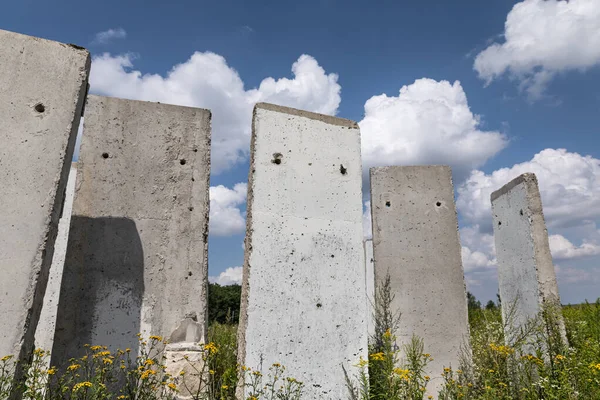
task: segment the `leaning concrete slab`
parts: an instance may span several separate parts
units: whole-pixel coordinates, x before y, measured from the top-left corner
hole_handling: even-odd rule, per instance
[[[208,227],[210,154],[210,114],[208,110],[95,96],[88,96],[67,253],[61,289],[52,357],[53,365],[63,365],[69,358],[78,356],[85,343],[106,345],[113,349],[138,349],[136,334],[164,336],[175,346],[203,341],[205,336],[207,307],[207,231]]]
[[[287,368],[286,373],[306,384],[304,397],[312,399],[342,399],[347,395],[342,365],[352,372],[359,357],[367,357],[367,319],[362,222],[360,138],[357,124],[351,121],[267,104],[258,104],[254,110],[249,181],[246,250],[242,291],[242,307],[238,341],[239,363],[251,368],[262,368],[264,374],[273,363],[281,363]]]
[[[53,254],[59,219],[79,122],[85,97],[91,58],[86,50],[73,46],[0,30],[0,178],[2,185],[0,193],[0,311],[2,322],[0,329],[0,355],[11,354],[23,359],[28,357],[34,344],[34,336],[40,313]]]
[[[542,204],[536,176],[530,172],[518,177],[491,195],[492,209],[495,243],[498,266],[499,291],[502,304],[502,311],[505,328],[505,336],[508,344],[514,344],[516,338],[522,336],[521,330],[537,320],[545,304],[559,306],[560,300],[554,267],[549,245],[548,236],[543,215]],[[559,329],[564,333],[564,326],[559,312],[558,319]]]
[[[35,346],[46,351],[50,351],[53,343],[60,290],[67,247],[69,228],[70,224],[75,188],[77,169],[76,163],[73,163],[70,170],[65,194],[65,198],[59,222],[54,254],[50,270],[43,306],[35,335]]]
[[[425,372],[432,378],[427,388],[428,395],[436,396],[443,382],[441,375],[444,367],[458,368],[463,345],[468,344],[469,333],[466,296],[452,180],[450,168],[445,166],[376,167],[370,170],[374,252],[375,262],[375,284],[378,288],[389,273],[392,293],[396,296],[391,307],[401,314],[400,328],[395,332],[398,347],[408,343],[414,334],[424,340],[425,351],[433,357]]]
[[[368,319],[368,332],[371,337],[374,333],[373,307],[375,291],[374,272],[373,240],[366,240],[364,244],[365,246],[365,269],[366,291],[367,295]]]

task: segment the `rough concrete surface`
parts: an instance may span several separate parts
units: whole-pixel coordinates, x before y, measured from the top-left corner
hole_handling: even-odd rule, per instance
[[[265,376],[273,362],[284,364],[288,375],[305,383],[305,399],[341,399],[347,396],[342,365],[352,373],[360,357],[367,357],[367,326],[366,293],[362,222],[360,141],[359,127],[354,122],[272,105],[258,104],[254,110],[249,181],[246,253],[242,291],[242,307],[238,343],[239,363],[254,369],[261,368]]]
[[[67,253],[61,289],[52,359],[53,365],[63,365],[69,357],[77,356],[85,343],[106,345],[113,349],[130,347],[134,352],[138,348],[136,334],[165,336],[173,343],[204,341],[207,309],[207,239],[209,200],[210,144],[210,114],[208,110],[95,96],[88,97]]]
[[[441,375],[444,367],[458,368],[462,347],[468,344],[469,334],[466,293],[451,172],[450,168],[445,166],[374,167],[370,170],[374,257],[375,261],[375,284],[377,288],[389,273],[392,292],[395,296],[392,306],[394,311],[402,313],[399,329],[395,332],[398,347],[408,343],[414,334],[424,340],[425,352],[434,357],[425,370],[431,378],[426,393],[435,397],[443,382]]]
[[[50,351],[53,343],[59,297],[67,246],[69,229],[71,218],[77,171],[76,163],[72,163],[68,178],[64,201],[59,222],[54,254],[52,261],[41,313],[35,336],[35,347]]]
[[[373,335],[374,333],[373,308],[375,292],[374,271],[373,240],[367,240],[364,242],[365,248],[365,274],[366,288],[367,298],[368,320],[368,329],[369,335]]]
[[[0,356],[13,353],[22,359],[28,357],[34,344],[34,336],[40,313],[52,258],[62,203],[86,91],[90,62],[89,53],[85,50],[60,43],[0,30],[0,179],[2,183],[0,195],[0,312],[2,323],[0,330]]]
[[[548,237],[543,215],[542,204],[536,176],[530,172],[518,177],[491,195],[494,234],[498,268],[499,291],[502,302],[502,310],[507,342],[512,343],[516,335],[520,334],[520,328],[524,328],[538,317],[544,303],[559,305],[560,300],[553,262],[549,246]],[[561,319],[560,328],[564,331]]]

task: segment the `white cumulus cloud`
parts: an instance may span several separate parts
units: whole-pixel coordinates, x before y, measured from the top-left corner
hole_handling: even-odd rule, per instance
[[[507,138],[500,132],[483,130],[480,116],[473,114],[469,107],[466,95],[459,81],[453,83],[423,78],[401,88],[398,96],[390,97],[384,94],[371,97],[365,104],[365,118],[360,122],[363,164],[365,169],[376,166],[404,165],[443,164],[452,166],[456,177],[466,176],[470,170],[482,166],[488,159],[496,154],[507,145]]]
[[[242,281],[243,267],[239,266],[234,267],[229,267],[224,271],[220,273],[217,277],[213,276],[208,277],[211,283],[216,283],[223,286],[228,285],[232,285],[234,284],[241,285]]]
[[[109,29],[105,31],[97,33],[93,41],[94,44],[105,44],[115,39],[122,39],[126,38],[127,34],[123,28],[117,28],[113,29]]]
[[[494,43],[477,55],[474,64],[474,68],[480,77],[488,83],[505,74],[520,81],[522,88],[526,90],[532,99],[540,97],[549,81],[558,73],[571,70],[582,71],[600,64],[600,2],[596,0],[525,0],[515,5],[506,17],[503,43]]]
[[[221,185],[210,188],[210,203],[209,226],[209,233],[216,236],[229,236],[245,232],[245,217],[239,207],[245,203],[247,194],[247,183],[238,183],[231,189]]]
[[[600,218],[600,160],[589,156],[585,156],[562,149],[545,149],[534,156],[532,160],[517,164],[509,168],[503,168],[488,174],[478,170],[473,171],[468,179],[458,187],[457,207],[461,214],[468,222],[481,225],[487,230],[491,230],[491,209],[490,194],[521,174],[528,172],[536,173],[538,179],[547,226],[556,228],[577,225],[589,220],[594,220]]]
[[[326,114],[336,114],[340,101],[340,88],[337,74],[327,74],[314,58],[308,55],[302,55],[292,66],[293,79],[266,77],[257,88],[246,90],[244,84],[237,71],[230,67],[222,56],[209,52],[196,52],[187,61],[176,65],[164,76],[157,74],[144,73],[134,69],[134,57],[129,54],[113,56],[107,53],[94,57],[90,77],[90,88],[93,93],[110,96],[137,100],[154,101],[178,105],[206,108],[212,110],[212,172],[219,173],[246,159],[248,155],[251,130],[251,114],[254,103],[264,101]]]
[[[550,249],[554,260],[560,260],[584,257],[600,255],[600,246],[593,243],[583,242],[581,246],[577,246],[560,234],[549,235]]]

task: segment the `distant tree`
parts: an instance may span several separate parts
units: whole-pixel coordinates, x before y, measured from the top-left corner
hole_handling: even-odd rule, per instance
[[[241,285],[232,285],[222,286],[216,283],[209,283],[208,300],[208,314],[209,324],[215,322],[237,324],[239,319],[241,294]]]
[[[497,305],[499,309],[501,306],[501,298],[499,292],[497,294]]]
[[[481,302],[477,300],[473,294],[467,291],[468,308],[469,311],[482,309],[481,308]]]
[[[488,310],[493,310],[497,308],[496,304],[491,300],[489,300],[486,305],[485,308]]]

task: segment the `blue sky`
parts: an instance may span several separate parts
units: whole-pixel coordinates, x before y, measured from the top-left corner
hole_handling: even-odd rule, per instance
[[[600,234],[597,224],[600,217],[600,158],[598,129],[600,122],[600,4],[597,0],[449,1],[351,1],[329,0],[243,2],[230,0],[161,2],[152,0],[88,2],[60,0],[49,2],[23,0],[4,4],[0,19],[0,28],[88,47],[93,56],[91,92],[105,95],[210,108],[213,112],[213,172],[211,180],[211,228],[209,247],[210,275],[224,283],[239,279],[242,261],[247,163],[251,107],[255,101],[267,101],[358,120],[363,138],[363,160],[366,168],[377,165],[446,164],[453,166],[465,270],[469,289],[483,300],[495,298],[497,286],[488,194],[524,171],[538,173],[563,303],[600,297]]]

